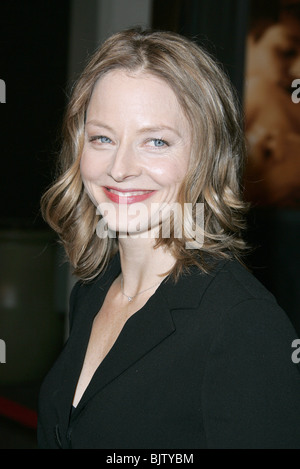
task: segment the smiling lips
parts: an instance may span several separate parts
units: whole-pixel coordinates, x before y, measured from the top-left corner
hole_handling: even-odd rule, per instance
[[[151,196],[156,191],[152,190],[144,190],[132,189],[122,190],[111,187],[103,187],[104,192],[109,199],[113,202],[120,204],[131,204],[143,201]]]

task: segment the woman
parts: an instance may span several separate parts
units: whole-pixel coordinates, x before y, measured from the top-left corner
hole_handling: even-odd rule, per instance
[[[43,211],[46,219],[59,234],[79,280],[72,291],[70,303],[70,336],[60,356],[45,380],[41,389],[38,438],[40,448],[220,448],[299,447],[300,388],[299,371],[291,359],[294,332],[286,317],[273,298],[248,272],[237,259],[245,247],[241,237],[245,207],[239,194],[244,148],[240,117],[230,85],[213,60],[197,46],[186,39],[171,33],[128,30],[112,36],[93,56],[74,89],[65,120],[65,136],[61,156],[61,174],[43,198]]]

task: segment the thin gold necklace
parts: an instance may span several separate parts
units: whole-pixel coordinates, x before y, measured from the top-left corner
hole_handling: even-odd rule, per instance
[[[134,298],[139,295],[153,288],[161,283],[162,282],[159,282],[144,290],[139,292],[133,296],[128,296],[128,295],[124,293],[123,286],[123,277],[121,280],[121,293],[126,297],[129,302],[133,301]]]

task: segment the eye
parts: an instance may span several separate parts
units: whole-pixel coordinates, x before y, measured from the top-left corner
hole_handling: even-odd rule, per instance
[[[112,140],[109,138],[105,136],[93,136],[89,138],[89,141],[92,142],[97,142],[101,143],[106,144],[112,143]]]
[[[157,148],[161,148],[165,146],[169,146],[169,144],[164,140],[159,138],[155,138],[150,140],[149,141],[150,145],[155,147]]]

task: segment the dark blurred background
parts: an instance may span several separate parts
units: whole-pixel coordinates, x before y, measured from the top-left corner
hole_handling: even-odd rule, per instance
[[[0,237],[0,338],[6,342],[6,363],[0,363],[0,448],[36,448],[36,417],[38,390],[43,377],[60,351],[67,336],[68,297],[74,281],[56,238],[43,222],[39,207],[40,197],[52,180],[55,172],[55,163],[60,144],[60,129],[65,106],[72,83],[84,66],[88,55],[109,35],[121,29],[139,24],[145,27],[175,31],[194,39],[207,48],[223,65],[230,77],[243,104],[245,89],[247,38],[253,5],[249,0],[0,0],[0,78],[6,83],[6,102],[0,105],[0,156],[1,160]],[[298,246],[300,222],[298,206],[265,206],[256,202],[249,215],[248,239],[256,249],[247,259],[254,273],[276,296],[279,303],[290,317],[299,334],[300,329],[299,286],[299,251]]]

